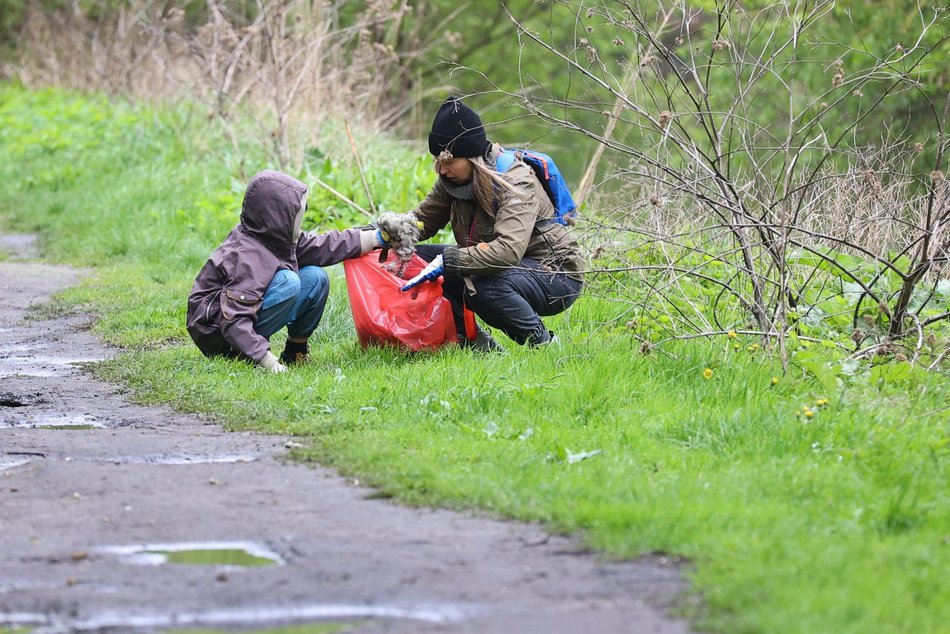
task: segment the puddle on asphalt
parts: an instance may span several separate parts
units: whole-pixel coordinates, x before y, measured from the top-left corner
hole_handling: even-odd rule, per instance
[[[42,350],[50,348],[49,344],[41,341],[29,341],[28,349],[22,342],[9,345],[0,346],[0,354],[3,358],[14,357],[18,356],[18,352],[20,358],[30,358],[24,353],[29,352],[31,357],[36,350]],[[18,330],[28,336],[28,328],[7,328],[5,329],[0,329],[0,333],[9,331],[13,332]]]
[[[51,414],[36,413],[12,420],[0,421],[0,428],[8,427],[21,428],[37,428],[63,430],[76,430],[99,429],[106,427],[104,423],[92,416],[85,414],[81,415],[57,413]]]
[[[96,549],[100,552],[117,556],[127,563],[141,565],[155,565],[176,564],[216,566],[235,569],[273,565],[281,565],[285,563],[280,555],[258,544],[251,542],[184,542],[182,543],[165,543],[119,546],[108,546]]]
[[[241,634],[336,634],[348,631],[363,624],[358,622],[350,622],[346,623],[311,623],[260,628],[248,629],[240,629]],[[235,631],[231,629],[224,629],[190,628],[185,630],[166,630],[166,634],[229,634]]]
[[[35,618],[44,616],[27,613],[5,613],[0,615],[0,634],[29,634],[35,630],[32,626],[41,624],[42,620]]]
[[[20,395],[6,392],[0,393],[0,407],[7,408],[15,408],[26,407],[45,403],[45,400],[37,394],[30,394]]]
[[[0,377],[27,376],[46,378],[67,375],[77,371],[77,364],[102,361],[105,357],[100,356],[78,357],[63,357],[48,355],[32,355],[28,357],[21,357],[13,356],[0,358]]]
[[[28,457],[0,457],[0,471],[17,467],[27,464],[33,461],[33,459]],[[0,634],[3,634],[1,630]]]
[[[196,549],[192,550],[172,551],[150,551],[142,554],[162,556],[166,563],[177,564],[228,566],[245,568],[250,567],[257,567],[276,564],[275,560],[269,558],[256,556],[242,549]]]
[[[0,626],[32,626],[51,632],[133,631],[138,630],[154,631],[159,628],[171,634],[218,633],[214,628],[239,628],[245,632],[254,627],[263,628],[251,632],[275,634],[279,633],[310,634],[314,631],[301,628],[325,625],[340,625],[340,621],[349,621],[348,627],[355,625],[354,621],[365,619],[402,619],[433,623],[458,622],[484,611],[475,605],[451,604],[383,605],[349,604],[312,604],[287,607],[254,607],[219,609],[187,613],[176,613],[168,610],[158,613],[132,612],[106,612],[75,618],[39,613],[0,613]],[[338,631],[316,629],[320,633]],[[313,623],[320,620],[338,623]],[[181,628],[194,628],[184,632]],[[213,629],[194,630],[201,627]],[[274,624],[296,624],[279,626]]]
[[[115,456],[91,459],[92,462],[112,464],[164,465],[178,466],[185,465],[230,464],[255,462],[260,457],[252,454],[172,454],[170,455],[123,456]],[[0,456],[0,471],[21,466],[35,461],[37,457],[46,457],[41,454],[37,456],[24,456],[12,455]],[[102,425],[64,425],[42,426],[43,429],[61,429],[66,430],[100,428]],[[0,421],[0,429],[5,428],[4,424]],[[22,428],[30,425],[13,425]],[[68,462],[75,458],[66,458]]]
[[[99,462],[106,462],[126,464],[169,465],[229,464],[254,462],[259,458],[255,454],[192,454],[180,453],[178,454],[163,454],[136,456],[118,456],[103,459]]]

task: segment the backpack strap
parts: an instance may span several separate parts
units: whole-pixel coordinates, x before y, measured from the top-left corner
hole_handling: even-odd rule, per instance
[[[515,162],[517,152],[513,151],[507,151],[503,149],[500,154],[496,158],[495,163],[497,172],[502,173],[507,172]]]

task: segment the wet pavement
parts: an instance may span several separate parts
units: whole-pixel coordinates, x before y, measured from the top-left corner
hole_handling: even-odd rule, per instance
[[[0,263],[0,285],[5,298],[0,313],[0,626],[29,626],[35,634],[70,632],[166,632],[186,627],[259,628],[285,623],[341,623],[345,632],[687,632],[688,625],[665,614],[685,586],[675,565],[660,558],[631,563],[604,562],[589,553],[573,538],[549,535],[536,526],[492,520],[449,511],[401,508],[327,470],[287,462],[285,455],[288,438],[229,432],[208,421],[160,407],[132,405],[117,387],[95,381],[82,364],[114,355],[88,332],[89,321],[81,316],[23,320],[32,304],[47,301],[54,289],[78,282],[81,272],[16,258]],[[0,236],[0,247],[27,244],[31,241]]]

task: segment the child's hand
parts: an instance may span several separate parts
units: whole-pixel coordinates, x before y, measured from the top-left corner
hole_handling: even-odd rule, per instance
[[[274,373],[281,373],[287,370],[286,366],[280,363],[278,358],[270,352],[268,352],[265,357],[261,360],[260,365],[264,368]]]

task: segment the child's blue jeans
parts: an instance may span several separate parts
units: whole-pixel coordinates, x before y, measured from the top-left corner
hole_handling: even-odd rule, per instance
[[[327,274],[322,268],[315,266],[306,266],[299,269],[299,274],[287,269],[279,270],[274,276],[266,289],[255,326],[255,332],[268,339],[286,325],[289,338],[308,338],[320,323],[329,294],[329,279]]]

